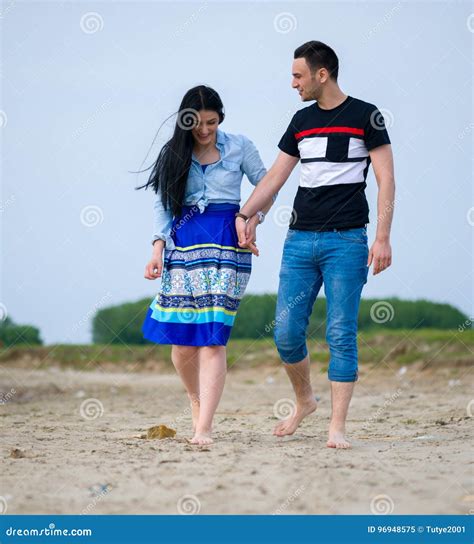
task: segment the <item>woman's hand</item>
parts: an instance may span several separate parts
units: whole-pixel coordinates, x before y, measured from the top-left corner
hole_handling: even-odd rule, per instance
[[[153,252],[152,257],[147,265],[146,264],[144,277],[147,279],[152,280],[159,278],[162,274],[163,264],[163,250],[165,246],[165,242],[162,240],[157,240],[153,245]]]
[[[235,223],[239,246],[243,248],[247,248],[251,250],[251,252],[257,256],[259,255],[259,251],[255,244],[256,240],[256,227],[258,224],[258,216],[254,215],[246,222],[243,218],[239,217],[236,218]]]

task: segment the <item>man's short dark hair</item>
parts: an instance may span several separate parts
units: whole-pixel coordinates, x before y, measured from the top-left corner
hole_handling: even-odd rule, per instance
[[[317,69],[324,68],[328,70],[330,76],[333,80],[337,81],[339,65],[338,58],[333,49],[327,45],[319,41],[309,41],[298,47],[294,53],[294,58],[305,58],[306,61],[310,68],[311,72],[315,72]]]

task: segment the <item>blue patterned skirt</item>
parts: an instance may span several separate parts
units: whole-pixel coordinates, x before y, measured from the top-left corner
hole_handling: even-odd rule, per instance
[[[238,247],[238,239],[235,227],[235,212],[239,210],[239,206],[231,203],[209,203],[202,214],[196,206],[183,206],[181,215],[173,220],[171,236],[177,248],[171,250],[165,248],[161,284],[159,291],[148,308],[142,329],[145,338],[156,343],[195,346],[226,345],[235,319],[238,307],[243,296],[251,273],[251,250]]]

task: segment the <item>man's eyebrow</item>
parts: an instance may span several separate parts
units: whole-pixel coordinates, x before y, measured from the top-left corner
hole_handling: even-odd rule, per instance
[[[301,75],[299,72],[293,72],[292,75],[294,76]]]

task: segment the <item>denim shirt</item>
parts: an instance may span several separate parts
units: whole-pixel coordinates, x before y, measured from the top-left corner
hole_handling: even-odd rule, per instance
[[[197,205],[201,214],[209,203],[232,203],[239,204],[241,199],[241,182],[244,173],[252,184],[256,186],[266,173],[266,169],[253,142],[244,135],[230,134],[217,129],[216,140],[216,146],[220,153],[220,159],[216,162],[208,165],[204,171],[193,153],[190,169],[186,183],[183,205]],[[171,209],[165,210],[161,200],[161,191],[159,190],[155,197],[154,208],[154,226],[152,243],[157,239],[165,240],[166,249],[175,249],[175,245],[170,235],[173,219],[173,215]],[[277,195],[273,196],[274,201]]]

